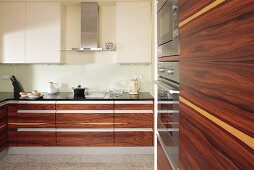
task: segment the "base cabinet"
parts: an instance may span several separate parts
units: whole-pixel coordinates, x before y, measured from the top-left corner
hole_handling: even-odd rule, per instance
[[[144,146],[153,146],[153,101],[77,101],[73,102],[59,101],[56,102],[50,101],[44,103],[35,101],[31,102],[19,101],[18,104],[8,105],[8,140],[9,146],[32,146],[30,147],[39,146],[82,146],[86,147],[95,146],[117,146],[121,147]]]
[[[0,152],[7,148],[7,111],[5,106],[0,106]]]
[[[142,131],[137,132],[133,131],[129,132],[123,131],[125,132],[115,132],[115,146],[153,146],[153,132],[146,132]]]
[[[57,146],[113,146],[114,140],[113,141],[114,136],[114,133],[112,132],[65,132],[59,131],[61,132],[57,132]]]
[[[29,129],[25,129],[23,132],[21,128],[18,132],[18,146],[56,146],[56,134],[54,129],[50,130],[44,130],[44,129],[40,131],[40,129],[36,129],[35,131],[29,131]]]

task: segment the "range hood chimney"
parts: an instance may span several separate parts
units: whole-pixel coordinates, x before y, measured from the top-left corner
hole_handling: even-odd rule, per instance
[[[99,10],[98,3],[96,2],[81,2],[81,47],[79,48],[72,48],[72,50],[81,52],[88,51],[102,51],[102,48],[98,48],[98,19]]]

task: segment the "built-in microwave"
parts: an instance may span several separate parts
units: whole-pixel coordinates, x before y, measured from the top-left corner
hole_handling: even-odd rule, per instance
[[[170,56],[179,55],[179,46],[178,25],[178,0],[159,0],[157,6],[157,40],[158,50],[157,48],[158,53],[158,57]]]

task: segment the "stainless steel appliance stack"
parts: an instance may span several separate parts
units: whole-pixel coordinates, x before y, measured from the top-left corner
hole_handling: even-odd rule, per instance
[[[179,56],[179,48],[178,25],[178,0],[159,0],[157,6],[157,46],[158,60],[160,61],[160,58],[165,58],[169,59],[162,62],[158,62],[158,68],[157,79],[155,82],[157,85],[157,93],[158,97],[157,106],[158,110],[157,115],[157,137],[171,166],[173,170],[178,170],[179,148],[179,85],[180,87],[179,78],[179,62],[170,59],[171,56]]]

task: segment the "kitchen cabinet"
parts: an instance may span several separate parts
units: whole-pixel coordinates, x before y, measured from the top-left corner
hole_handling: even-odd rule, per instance
[[[89,146],[144,146],[153,146],[153,101],[101,101],[95,100],[93,101],[20,101],[16,104],[8,105],[8,128],[9,146]]]
[[[116,62],[125,64],[132,63],[151,63],[151,36],[152,38],[151,31],[152,26],[151,17],[151,2],[116,2],[116,39],[117,53]]]
[[[60,146],[113,146],[114,136],[113,130],[114,126],[114,101],[82,101],[78,102],[74,101],[74,102],[66,101],[60,101],[56,103],[56,107],[57,111],[56,116],[57,138],[57,145]]]
[[[26,101],[24,102],[20,101],[17,105],[16,116],[15,120],[10,122],[9,123],[10,126],[14,126],[13,128],[16,130],[17,134],[17,145],[20,146],[56,146],[56,140],[55,119],[55,112],[56,114],[55,106],[55,102],[50,102],[52,101],[46,102],[46,101],[42,103],[40,102],[32,102]]]
[[[0,62],[3,63],[59,63],[64,62],[64,56],[61,50],[64,46],[64,27],[61,26],[64,24],[64,9],[60,2],[0,2],[0,23],[1,21],[0,36],[1,39],[0,44]]]
[[[115,130],[114,128],[115,136],[115,146],[152,146],[153,144],[153,102],[151,101],[115,101],[114,111],[115,123]]]
[[[63,58],[61,51],[62,44],[61,39],[63,38],[61,33],[63,31],[61,26],[62,24],[62,15],[63,9],[60,2],[27,2],[26,5],[26,63],[61,63]]]
[[[25,21],[25,3],[21,2],[1,2],[0,5],[0,24],[1,22],[0,31],[0,63],[25,63],[25,26],[26,28]]]
[[[0,153],[7,148],[7,110],[5,106],[1,106],[0,104]]]
[[[13,147],[17,146],[17,105],[15,104],[8,104],[7,107],[8,123],[8,146],[10,147],[14,146]]]

